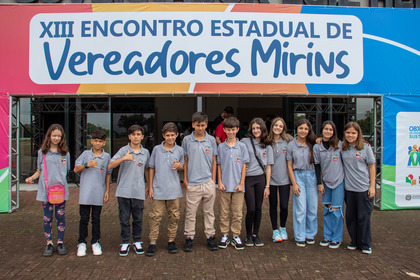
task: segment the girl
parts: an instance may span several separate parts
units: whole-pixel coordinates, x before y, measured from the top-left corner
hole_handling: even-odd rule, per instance
[[[363,138],[361,129],[359,124],[355,122],[349,122],[344,129],[345,136],[342,147],[342,156],[345,174],[345,190],[346,212],[346,222],[351,241],[347,248],[350,250],[361,249],[363,254],[372,254],[371,243],[371,230],[370,219],[373,208],[373,198],[375,195],[375,179],[376,175],[375,166],[375,158],[372,150],[370,146]]]
[[[322,138],[321,143],[314,146],[314,158],[316,175],[319,192],[323,194],[322,198],[322,202],[324,206],[324,240],[320,242],[321,246],[335,249],[339,247],[342,241],[343,229],[343,217],[344,195],[344,173],[341,158],[341,147],[342,143],[338,140],[336,128],[335,124],[331,121],[325,121],[321,127]]]
[[[43,155],[45,155],[45,160],[47,167],[48,185],[60,184],[65,186],[65,201],[69,197],[68,185],[66,180],[67,172],[70,168],[70,160],[64,131],[62,126],[58,124],[53,124],[48,129],[43,142],[41,148],[38,152],[37,167],[37,171],[25,180],[28,183],[32,183],[35,179],[39,178],[37,196],[35,200],[42,201],[44,215],[43,220],[44,233],[46,238],[47,245],[43,254],[45,256],[51,256],[53,253],[52,230],[52,223],[54,211],[57,222],[57,233],[58,237],[57,242],[57,246],[58,254],[63,255],[67,253],[63,243],[65,228],[65,202],[55,205],[48,203],[45,181]]]
[[[268,139],[272,146],[274,158],[274,164],[272,168],[270,184],[270,193],[269,198],[270,212],[270,216],[273,232],[273,242],[280,242],[289,238],[285,227],[288,214],[288,207],[290,195],[290,182],[287,170],[287,165],[286,156],[288,143],[293,139],[291,135],[287,134],[287,127],[283,118],[278,117],[273,120],[272,123]],[[280,227],[278,227],[277,220],[278,194],[280,198],[280,210],[279,214],[280,218]]]
[[[250,162],[248,163],[245,181],[245,200],[247,208],[246,219],[245,218],[247,236],[246,237],[245,246],[263,246],[264,244],[258,236],[261,221],[262,211],[262,206],[263,198],[267,198],[269,195],[269,189],[271,173],[271,166],[274,162],[272,148],[269,144],[267,137],[268,137],[268,132],[264,122],[261,118],[255,118],[251,121],[248,133],[248,137],[241,140],[247,147],[249,155]]]
[[[287,153],[287,163],[289,176],[293,187],[293,225],[296,245],[304,248],[306,244],[315,244],[314,238],[317,232],[317,215],[318,193],[314,168],[314,161],[312,148],[316,140],[316,136],[313,131],[310,122],[306,119],[302,119],[297,122],[296,128],[297,132],[297,138],[291,141],[288,146]]]

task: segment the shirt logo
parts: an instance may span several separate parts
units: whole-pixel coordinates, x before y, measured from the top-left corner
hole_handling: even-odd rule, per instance
[[[338,155],[333,154],[332,157],[333,162],[336,162],[338,159]]]
[[[361,157],[361,152],[360,151],[356,151],[355,157],[356,159],[360,159]]]
[[[142,160],[139,160],[138,162],[138,166],[141,167],[143,166],[143,164]]]
[[[237,155],[236,162],[239,162],[237,163],[241,162],[241,156],[239,155]]]
[[[178,163],[178,159],[177,158],[173,158],[172,166],[175,168],[175,165],[177,161]]]
[[[63,155],[61,158],[61,164],[64,165],[66,164],[66,159]]]
[[[263,158],[266,158],[267,156],[267,151],[268,150],[264,149],[262,155]]]
[[[287,147],[283,147],[282,150],[283,154],[286,154],[287,152]]]
[[[100,172],[103,173],[105,171],[105,167],[106,166],[102,165],[100,167]]]
[[[210,153],[210,147],[209,146],[205,146],[205,153],[208,154]]]

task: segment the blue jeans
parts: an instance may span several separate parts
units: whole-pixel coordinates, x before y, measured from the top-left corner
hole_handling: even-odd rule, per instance
[[[318,191],[315,173],[315,171],[294,170],[294,174],[297,185],[300,187],[300,196],[293,195],[293,225],[295,240],[298,241],[304,241],[307,239],[314,239],[317,232],[317,217],[318,195]]]
[[[324,184],[325,192],[322,197],[322,202],[324,206],[324,214],[323,212],[324,220],[324,240],[330,240],[333,242],[342,242],[343,238],[343,224],[344,220],[343,217],[344,195],[344,182],[343,182],[334,189],[330,189],[326,184]],[[331,209],[333,208],[339,208],[337,209]],[[327,206],[330,205],[330,207]]]

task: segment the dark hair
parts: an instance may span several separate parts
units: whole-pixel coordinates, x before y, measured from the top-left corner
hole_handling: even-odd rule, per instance
[[[195,112],[192,116],[192,122],[208,122],[208,116],[203,112]]]
[[[66,140],[66,136],[63,127],[59,124],[52,124],[48,129],[44,138],[43,142],[41,146],[41,150],[43,154],[47,153],[51,146],[51,135],[53,131],[58,130],[60,131],[62,135],[59,143],[57,146],[57,151],[63,156],[67,154],[69,150],[67,144]]]
[[[223,128],[236,128],[234,127],[238,128],[240,127],[240,123],[238,119],[235,117],[230,117],[223,120]]]
[[[313,151],[313,147],[316,142],[316,135],[313,131],[312,125],[311,124],[309,120],[305,119],[300,119],[296,124],[296,132],[298,128],[298,127],[304,124],[305,124],[308,126],[309,130],[308,134],[306,138],[306,143],[309,149],[310,155],[310,162],[311,164],[314,163]]]
[[[162,129],[162,134],[164,135],[168,132],[178,133],[178,128],[176,124],[172,122],[169,122],[165,124]]]
[[[344,132],[348,130],[349,128],[353,128],[358,132],[358,136],[356,142],[355,148],[358,150],[362,150],[364,148],[364,144],[366,143],[369,144],[368,142],[364,140],[362,132],[360,125],[356,122],[352,121],[352,122],[347,123],[344,128]],[[350,147],[350,143],[349,143],[344,135],[343,143],[342,148],[344,150],[348,150]]]
[[[323,137],[322,133],[326,125],[331,125],[331,126],[333,130],[333,135],[328,141],[329,145],[334,148],[333,149],[333,150],[337,150],[339,148],[338,146],[339,140],[337,136],[337,132],[336,127],[333,121],[327,120],[328,121],[324,121],[321,126],[321,137]]]
[[[268,138],[268,132],[264,121],[260,118],[255,118],[253,119],[252,119],[249,125],[248,131],[248,135],[246,135],[250,138],[255,138],[255,137],[252,133],[252,125],[256,123],[257,124],[260,126],[261,133],[260,140],[260,144],[262,148],[265,148],[267,144],[268,146],[270,143],[267,138]]]
[[[132,134],[136,131],[140,131],[144,136],[144,131],[143,127],[137,124],[133,124],[135,125],[131,125],[128,129],[128,135]]]
[[[274,135],[273,128],[275,124],[279,121],[281,121],[283,124],[283,130],[281,134],[280,133],[280,138],[288,142],[290,142],[291,141],[293,137],[289,134],[287,132],[287,126],[283,118],[279,117],[273,119],[271,125],[270,131],[268,137],[268,141],[271,143],[275,142],[274,141]]]
[[[91,139],[97,139],[105,141],[106,139],[106,133],[104,131],[100,130],[96,130],[92,132]]]
[[[230,106],[228,106],[224,108],[224,112],[230,114],[234,114],[234,109]]]

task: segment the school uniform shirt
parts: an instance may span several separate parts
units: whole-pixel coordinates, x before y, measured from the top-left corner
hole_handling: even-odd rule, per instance
[[[236,187],[240,184],[243,164],[249,163],[249,156],[247,148],[245,144],[244,144],[237,139],[235,145],[231,147],[225,142],[221,143],[218,147],[218,151],[217,162],[220,165],[222,174],[221,178],[222,182],[226,189],[225,192],[237,192]]]
[[[184,151],[184,156],[188,157],[187,176],[189,186],[190,185],[199,185],[203,184],[212,180],[212,162],[213,156],[217,156],[217,145],[214,137],[210,135],[206,132],[204,137],[201,141],[197,140],[194,136],[195,132],[185,137],[182,143],[182,147]]]
[[[148,166],[150,157],[149,151],[142,146],[141,145],[141,150],[137,153],[134,152],[128,144],[120,149],[116,154],[112,157],[111,162],[119,159],[125,156],[128,152],[134,156],[134,161],[123,161],[119,166],[119,170],[118,174],[117,183],[116,197],[139,199],[140,200],[145,200],[145,181],[144,174],[145,170]]]
[[[288,142],[281,138],[277,142],[273,142],[272,146],[274,159],[274,163],[271,169],[271,176],[270,185],[277,186],[289,185],[290,181],[287,168],[287,161],[286,159]]]
[[[69,196],[69,191],[67,181],[67,173],[70,168],[70,157],[69,152],[64,156],[59,153],[55,152],[49,150],[46,155],[46,161],[48,180],[48,186],[59,184],[65,186],[65,200],[68,200]],[[46,189],[43,156],[42,150],[39,150],[37,160],[37,169],[42,171],[41,172],[38,183],[38,190],[36,200],[44,202],[47,202],[48,200]]]
[[[341,157],[341,150],[342,142],[340,141],[338,145],[339,149],[335,150],[331,147],[327,150],[323,144],[316,144],[313,149],[314,160],[315,164],[320,164],[322,173],[322,180],[330,189],[334,189],[342,183],[344,179],[344,171],[342,162]]]
[[[354,145],[350,145],[349,150],[342,150],[342,157],[345,174],[345,189],[349,191],[359,192],[363,192],[368,190],[370,186],[369,164],[375,164],[375,158],[371,146],[365,143],[362,150],[357,150]]]
[[[297,143],[296,139],[294,139],[288,144],[286,157],[287,161],[293,161],[293,170],[300,170],[311,171],[315,170],[314,166],[315,165],[310,163],[310,153],[309,148],[307,145],[303,146]]]
[[[255,156],[254,150],[252,145],[254,145],[256,152],[256,154],[260,160],[264,168],[268,165],[274,164],[273,151],[271,146],[269,145],[262,149],[261,145],[254,139],[251,143],[251,138],[244,138],[240,141],[245,144],[247,148],[249,157],[248,169],[246,175],[247,176],[256,176],[264,174],[265,170],[261,168]]]
[[[158,200],[173,200],[179,198],[183,196],[179,175],[179,172],[174,168],[174,164],[177,160],[184,166],[184,154],[183,150],[180,146],[176,145],[170,150],[166,150],[164,146],[164,141],[159,145],[154,147],[150,158],[149,165],[150,168],[154,168],[153,187],[154,192],[153,199]]]
[[[75,166],[79,166],[89,162],[93,159],[98,162],[97,168],[94,167],[86,168],[81,172],[80,184],[79,197],[79,204],[84,205],[89,205],[102,206],[104,203],[104,195],[106,191],[106,175],[112,172],[112,170],[108,170],[108,165],[111,159],[110,155],[103,150],[102,151],[101,155],[97,156],[94,155],[92,149],[86,150],[76,159]]]

